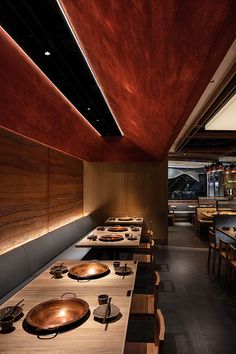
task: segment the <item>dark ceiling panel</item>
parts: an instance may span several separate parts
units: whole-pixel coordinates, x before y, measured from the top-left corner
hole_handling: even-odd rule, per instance
[[[104,1],[98,0],[59,0],[79,39],[83,49],[123,132],[128,139],[145,151],[157,159],[163,159],[167,154],[169,149],[225,55],[236,35],[236,9],[234,0],[218,0],[180,1],[166,0],[160,1],[152,0],[126,1],[108,0]]]
[[[0,21],[2,26],[40,68],[90,123],[98,130],[101,135],[121,135],[116,123],[113,117],[79,48],[61,12],[56,0],[0,0]],[[44,54],[47,50],[51,55],[47,56]]]
[[[1,27],[0,29],[0,39],[1,43],[0,60],[0,126],[34,140],[54,148],[85,160],[89,160],[99,140],[100,136],[60,92],[55,87],[48,79],[8,35]]]
[[[84,160],[89,161],[107,161],[114,162],[121,161],[125,162],[140,161],[149,161],[150,157],[142,151],[125,137],[101,137],[71,104],[47,78],[2,28],[0,28],[0,41],[1,45],[0,60],[0,127],[11,131],[58,150]]]

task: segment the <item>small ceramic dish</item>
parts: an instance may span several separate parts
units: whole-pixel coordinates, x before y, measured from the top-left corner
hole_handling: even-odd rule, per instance
[[[107,307],[107,304],[104,304],[99,306],[93,311],[94,318],[95,317],[99,319],[103,319],[105,315]],[[107,320],[114,318],[120,313],[120,308],[112,303],[111,304],[111,310],[109,316],[106,317]]]
[[[132,268],[127,266],[126,269],[124,266],[120,266],[115,269],[115,273],[119,275],[124,275],[131,274],[132,272]]]

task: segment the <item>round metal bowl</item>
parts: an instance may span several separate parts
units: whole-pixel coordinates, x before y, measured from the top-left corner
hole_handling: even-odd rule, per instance
[[[130,221],[134,220],[134,218],[130,217],[121,217],[117,219],[120,221]]]
[[[100,263],[96,262],[92,262],[90,263],[85,263],[77,265],[69,269],[69,276],[70,276],[77,279],[89,279],[102,277],[108,274],[109,272],[109,268],[107,265]]]
[[[128,228],[127,227],[119,226],[113,226],[115,227],[110,227],[106,230],[108,231],[113,232],[123,232],[128,231]]]
[[[136,227],[134,227],[133,226],[132,231],[140,231],[140,228]]]
[[[110,234],[106,235],[103,235],[99,237],[99,240],[105,242],[114,242],[123,240],[125,238],[121,235],[115,234]]]
[[[61,297],[61,298],[52,299],[39,304],[31,309],[26,316],[26,322],[32,326],[36,329],[40,331],[47,330],[54,330],[74,323],[80,320],[85,317],[89,310],[89,306],[87,302],[81,299],[75,297],[65,298]]]

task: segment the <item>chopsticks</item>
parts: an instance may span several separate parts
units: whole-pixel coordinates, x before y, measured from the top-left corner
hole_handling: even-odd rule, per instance
[[[105,324],[107,318],[110,314],[111,310],[111,304],[110,306],[111,301],[111,297],[109,297],[105,313],[102,323]],[[107,330],[108,323],[107,326],[106,325],[105,330]]]
[[[126,270],[127,270],[127,263],[125,263],[125,264],[122,271],[123,277],[122,279],[124,279]]]

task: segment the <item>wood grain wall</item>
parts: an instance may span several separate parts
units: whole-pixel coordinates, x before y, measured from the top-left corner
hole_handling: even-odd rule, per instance
[[[167,218],[168,220],[168,207],[167,192],[168,190],[167,161],[153,163],[127,163],[123,164],[119,163],[115,164],[111,163],[84,163],[84,211],[86,214],[95,213],[105,218],[108,216],[143,216],[150,227],[151,222],[156,237],[163,243],[167,243],[168,233]]]
[[[73,221],[83,216],[83,161],[58,152],[4,130],[0,129],[0,254],[45,234],[65,224]]]

